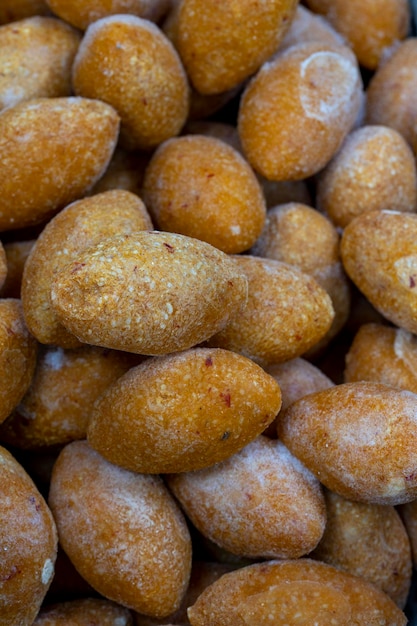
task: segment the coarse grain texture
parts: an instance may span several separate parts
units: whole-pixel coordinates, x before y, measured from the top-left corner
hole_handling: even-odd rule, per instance
[[[184,352],[147,360],[129,371],[111,386],[97,401],[88,425],[88,438],[90,445],[111,462],[136,472],[156,474],[197,470],[220,462],[241,449],[263,431],[279,411],[281,404],[281,394],[278,384],[257,365],[247,358],[227,350],[204,348],[194,348]],[[128,424],[129,438],[124,436]]]
[[[69,97],[71,98],[42,98],[20,103],[0,113],[0,231],[25,227],[45,221],[70,202],[84,195],[104,172],[114,150],[119,130],[119,119],[113,108],[100,101]]]
[[[309,41],[316,41],[322,43],[342,45],[346,44],[346,40],[330,23],[326,18],[311,11],[304,5],[298,4],[295,15],[287,32],[278,49],[280,51],[295,45]]]
[[[26,100],[43,97],[71,96],[71,68],[81,38],[79,33],[60,20],[47,17],[38,16],[11,23],[0,27],[0,110]]]
[[[341,571],[332,566],[309,559],[270,561],[245,567],[222,577],[205,590],[188,612],[191,626],[271,626],[277,624],[313,624],[317,626],[328,626],[333,623],[339,626],[381,626],[405,626],[407,619],[404,614],[387,595],[365,580]]]
[[[241,98],[238,119],[238,127],[245,155],[256,171],[268,179],[281,181],[303,179],[315,174],[325,166],[334,155],[353,126],[360,112],[363,100],[362,82],[354,55],[344,46],[311,42],[294,46],[280,53],[264,64],[247,86]]]
[[[129,626],[133,626],[133,617],[131,611],[117,604],[104,599],[96,598],[85,598],[53,604],[42,608],[38,616],[32,626]]]
[[[350,291],[348,281],[340,261],[338,232],[329,219],[311,207],[298,203],[293,202],[276,206],[268,211],[265,226],[260,236],[252,249],[252,254],[277,260],[297,267],[302,271],[312,276],[318,283],[330,296],[335,314],[332,324],[329,330],[313,350],[320,350],[336,336],[345,324],[350,310]]]
[[[7,450],[0,447],[0,477],[2,488],[2,496],[0,506],[1,525],[0,534],[0,547],[1,551],[0,572],[1,626],[31,626],[43,601],[52,580],[57,550],[57,534],[55,524],[49,508],[30,477],[22,467]]]
[[[399,506],[398,510],[407,532],[410,543],[413,563],[415,569],[417,565],[417,500],[413,500],[409,502]]]
[[[214,582],[224,574],[234,570],[236,566],[228,564],[215,562],[194,560],[193,561],[189,585],[180,607],[177,611],[164,619],[159,620],[136,613],[134,615],[134,622],[136,626],[154,626],[163,625],[170,626],[173,624],[189,625],[189,621],[187,615],[187,608],[195,602],[204,589]]]
[[[168,140],[160,145],[152,157],[146,171],[143,187],[144,200],[156,225],[160,230],[179,233],[205,241],[229,254],[236,254],[247,250],[253,245],[260,234],[264,225],[266,212],[265,202],[261,188],[251,167],[238,151],[220,139],[201,135],[188,135]]]
[[[415,499],[417,491],[417,463],[415,452],[417,433],[417,395],[382,383],[361,381],[336,385],[331,388],[311,394],[295,402],[282,412],[278,421],[278,436],[284,443],[310,470],[327,488],[348,499],[373,504],[396,505]]]
[[[76,94],[86,97],[99,99],[113,106],[121,118],[120,140],[123,145],[130,149],[151,149],[179,133],[187,118],[189,107],[189,90],[186,74],[175,48],[159,28],[147,20],[130,15],[117,15],[99,20],[88,28],[78,50],[73,67],[73,86]]]
[[[247,305],[240,314],[232,318],[227,326],[210,340],[210,345],[224,348],[238,352],[254,360],[264,366],[271,363],[282,362],[300,356],[317,343],[328,331],[333,320],[334,312],[329,296],[316,280],[295,267],[279,261],[247,255],[242,257],[237,255],[232,257],[236,267],[246,275],[249,285]]]
[[[8,261],[5,249],[3,245],[0,240],[0,294],[4,295],[3,294],[4,290],[4,286],[7,278],[9,269],[8,266]]]
[[[390,56],[382,63],[370,80],[366,94],[366,108],[365,123],[371,125],[384,125],[399,131],[410,144],[412,140],[412,130],[417,114],[417,103],[415,97],[417,86],[417,37],[409,37],[395,48]]]
[[[238,96],[242,86],[239,84],[225,91],[219,93],[207,94],[200,93],[190,83],[190,97],[189,120],[199,120],[208,118],[223,108],[229,101]],[[178,51],[178,16],[181,4],[178,0],[173,0],[170,11],[161,25],[162,30]]]
[[[297,400],[311,393],[332,387],[334,384],[331,379],[327,376],[316,366],[303,358],[296,358],[280,363],[274,363],[265,367],[265,371],[273,377],[280,386],[282,398],[281,410],[285,409]],[[277,421],[279,418],[279,413],[275,419],[265,430],[264,434],[272,438],[276,438],[277,434]]]
[[[59,456],[54,468],[51,483],[49,502],[57,524],[60,543],[81,575],[104,597],[139,612],[156,617],[163,617],[178,609],[188,584],[191,566],[191,542],[185,520],[176,504],[159,477],[132,473],[110,464],[84,442],[74,442],[65,447]]]
[[[281,410],[284,410],[294,402],[305,396],[334,386],[334,383],[318,367],[302,358],[297,358],[281,363],[275,363],[266,367],[266,372],[273,376],[279,385],[282,393],[282,405]]]
[[[345,357],[346,363],[344,376],[345,382],[353,382],[363,380],[386,383],[417,394],[417,337],[406,330],[377,323],[368,323],[363,325],[359,328]]]
[[[151,219],[141,199],[133,193],[123,190],[110,190],[72,203],[51,219],[39,236],[25,264],[22,282],[21,296],[26,321],[32,334],[43,344],[53,344],[65,348],[73,348],[81,346],[79,340],[67,331],[58,320],[50,303],[50,293],[54,276],[83,250],[112,236],[125,235],[152,228]]]
[[[71,0],[70,3],[65,0],[46,0],[47,3],[51,10],[65,21],[82,30],[84,30],[92,23],[102,18],[116,14],[127,14],[153,21],[157,21],[167,12],[169,5],[169,0]]]
[[[323,537],[315,550],[311,553],[311,557],[330,564],[352,574],[359,576],[372,583],[386,593],[402,609],[404,609],[411,584],[412,566],[410,542],[406,530],[396,509],[390,506],[352,502],[330,491],[325,492],[327,515],[327,522]]]
[[[364,67],[373,70],[377,68],[386,49],[391,47],[407,36],[410,28],[410,12],[408,0],[351,0],[347,3],[343,0],[307,0],[306,4],[313,11],[324,15],[338,32],[344,36],[351,46],[360,64]]]
[[[297,4],[296,0],[271,0],[267,3],[256,0],[242,0],[238,2],[227,0],[221,3],[210,0],[183,0],[179,6],[176,42],[178,49],[191,81],[196,90],[204,94],[214,94],[224,92],[238,85],[255,72],[277,48],[292,20]]]
[[[273,259],[296,266],[306,273],[314,275],[339,261],[339,234],[328,218],[310,206],[293,202],[273,207],[269,210],[263,231],[251,251],[254,255]]]
[[[245,306],[247,298],[247,280],[245,275],[229,256],[207,243],[182,235],[157,231],[143,231],[129,235],[113,237],[84,251],[55,276],[52,287],[51,301],[59,320],[82,341],[92,344],[147,355],[159,355],[186,349],[204,341],[223,328]]]
[[[40,449],[52,446],[63,445],[72,441],[86,438],[87,426],[95,400],[114,382],[131,367],[137,364],[138,357],[124,353],[88,346],[70,350],[48,346],[40,349],[35,373],[30,387],[15,410],[4,423],[0,425],[0,440],[18,449]]]
[[[0,24],[6,24],[15,21],[34,16],[48,15],[50,12],[46,2],[43,0],[2,0],[0,7]]]
[[[5,252],[7,272],[3,285],[0,289],[0,296],[3,298],[15,298],[20,299],[21,295],[21,283],[24,265],[29,254],[36,240],[29,240],[27,241],[14,241],[5,243],[3,247]],[[2,256],[0,245],[0,259]],[[0,260],[0,264],[3,262]]]
[[[373,306],[390,322],[412,333],[417,332],[417,215],[413,213],[404,213],[387,210],[366,212],[356,218],[345,228],[341,243],[341,254],[344,267],[348,275]]]
[[[310,205],[312,201],[310,192],[305,181],[269,181],[259,174],[257,174],[257,178],[262,190],[267,209],[287,202],[298,202]],[[183,130],[183,134],[198,134],[216,138],[221,140],[227,143],[238,152],[242,153],[242,148],[237,127],[232,124],[210,120],[189,120]]]
[[[37,342],[29,332],[25,323],[20,299],[0,299],[0,369],[1,373],[0,382],[0,423],[5,420],[19,403],[29,387],[34,373],[36,364]]]
[[[349,134],[340,150],[319,176],[317,191],[317,205],[332,221],[335,225],[344,228],[357,216],[365,211],[385,209],[408,212],[415,212],[417,208],[417,177],[415,157],[410,147],[400,133],[385,126],[363,126]]]
[[[200,532],[221,547],[237,555],[252,558],[298,558],[307,554],[316,547],[323,534],[326,522],[326,510],[320,483],[280,441],[272,441],[261,435],[236,454],[212,467],[195,472],[172,474],[167,477],[167,484],[181,505],[187,516]]]

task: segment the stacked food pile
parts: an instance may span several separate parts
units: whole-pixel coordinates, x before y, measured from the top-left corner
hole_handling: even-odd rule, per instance
[[[0,583],[0,624],[6,626],[99,625],[249,626],[318,624],[406,625],[413,568],[417,558],[417,39],[412,36],[412,12],[406,0],[269,0],[113,0],[4,0],[0,7]]]

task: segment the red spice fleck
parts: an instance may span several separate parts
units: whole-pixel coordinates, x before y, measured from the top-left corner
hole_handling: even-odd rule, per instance
[[[41,507],[39,502],[37,502],[36,498],[34,496],[30,496],[29,499],[30,503],[34,505],[35,505],[35,507],[36,511],[40,511]]]
[[[0,582],[6,582],[10,580],[22,571],[16,566],[14,564],[11,568],[10,572],[4,576],[0,579]]]
[[[246,499],[251,500],[253,499],[253,495],[250,493],[246,493],[244,494]]]
[[[409,284],[410,288],[414,288],[416,285],[415,276],[413,275],[412,274],[409,278]]]
[[[221,391],[220,396],[228,408],[229,407],[231,406],[231,396],[229,392],[222,393]]]
[[[406,482],[413,482],[415,481],[417,477],[417,473],[415,472],[410,473],[412,474],[405,475],[405,477],[404,477]]]
[[[166,242],[163,242],[163,244],[167,249],[169,253],[173,253],[175,249],[174,247]]]
[[[83,263],[77,262],[73,264],[75,265],[74,266],[71,272],[71,274],[73,274],[78,271],[87,264]]]
[[[298,334],[296,335],[295,336],[296,341],[300,341],[302,340],[302,336]]]
[[[205,365],[208,367],[212,366],[213,364],[212,358],[210,356],[205,359]]]
[[[205,176],[209,179],[211,178],[214,177],[215,174],[213,173],[209,173]]]

